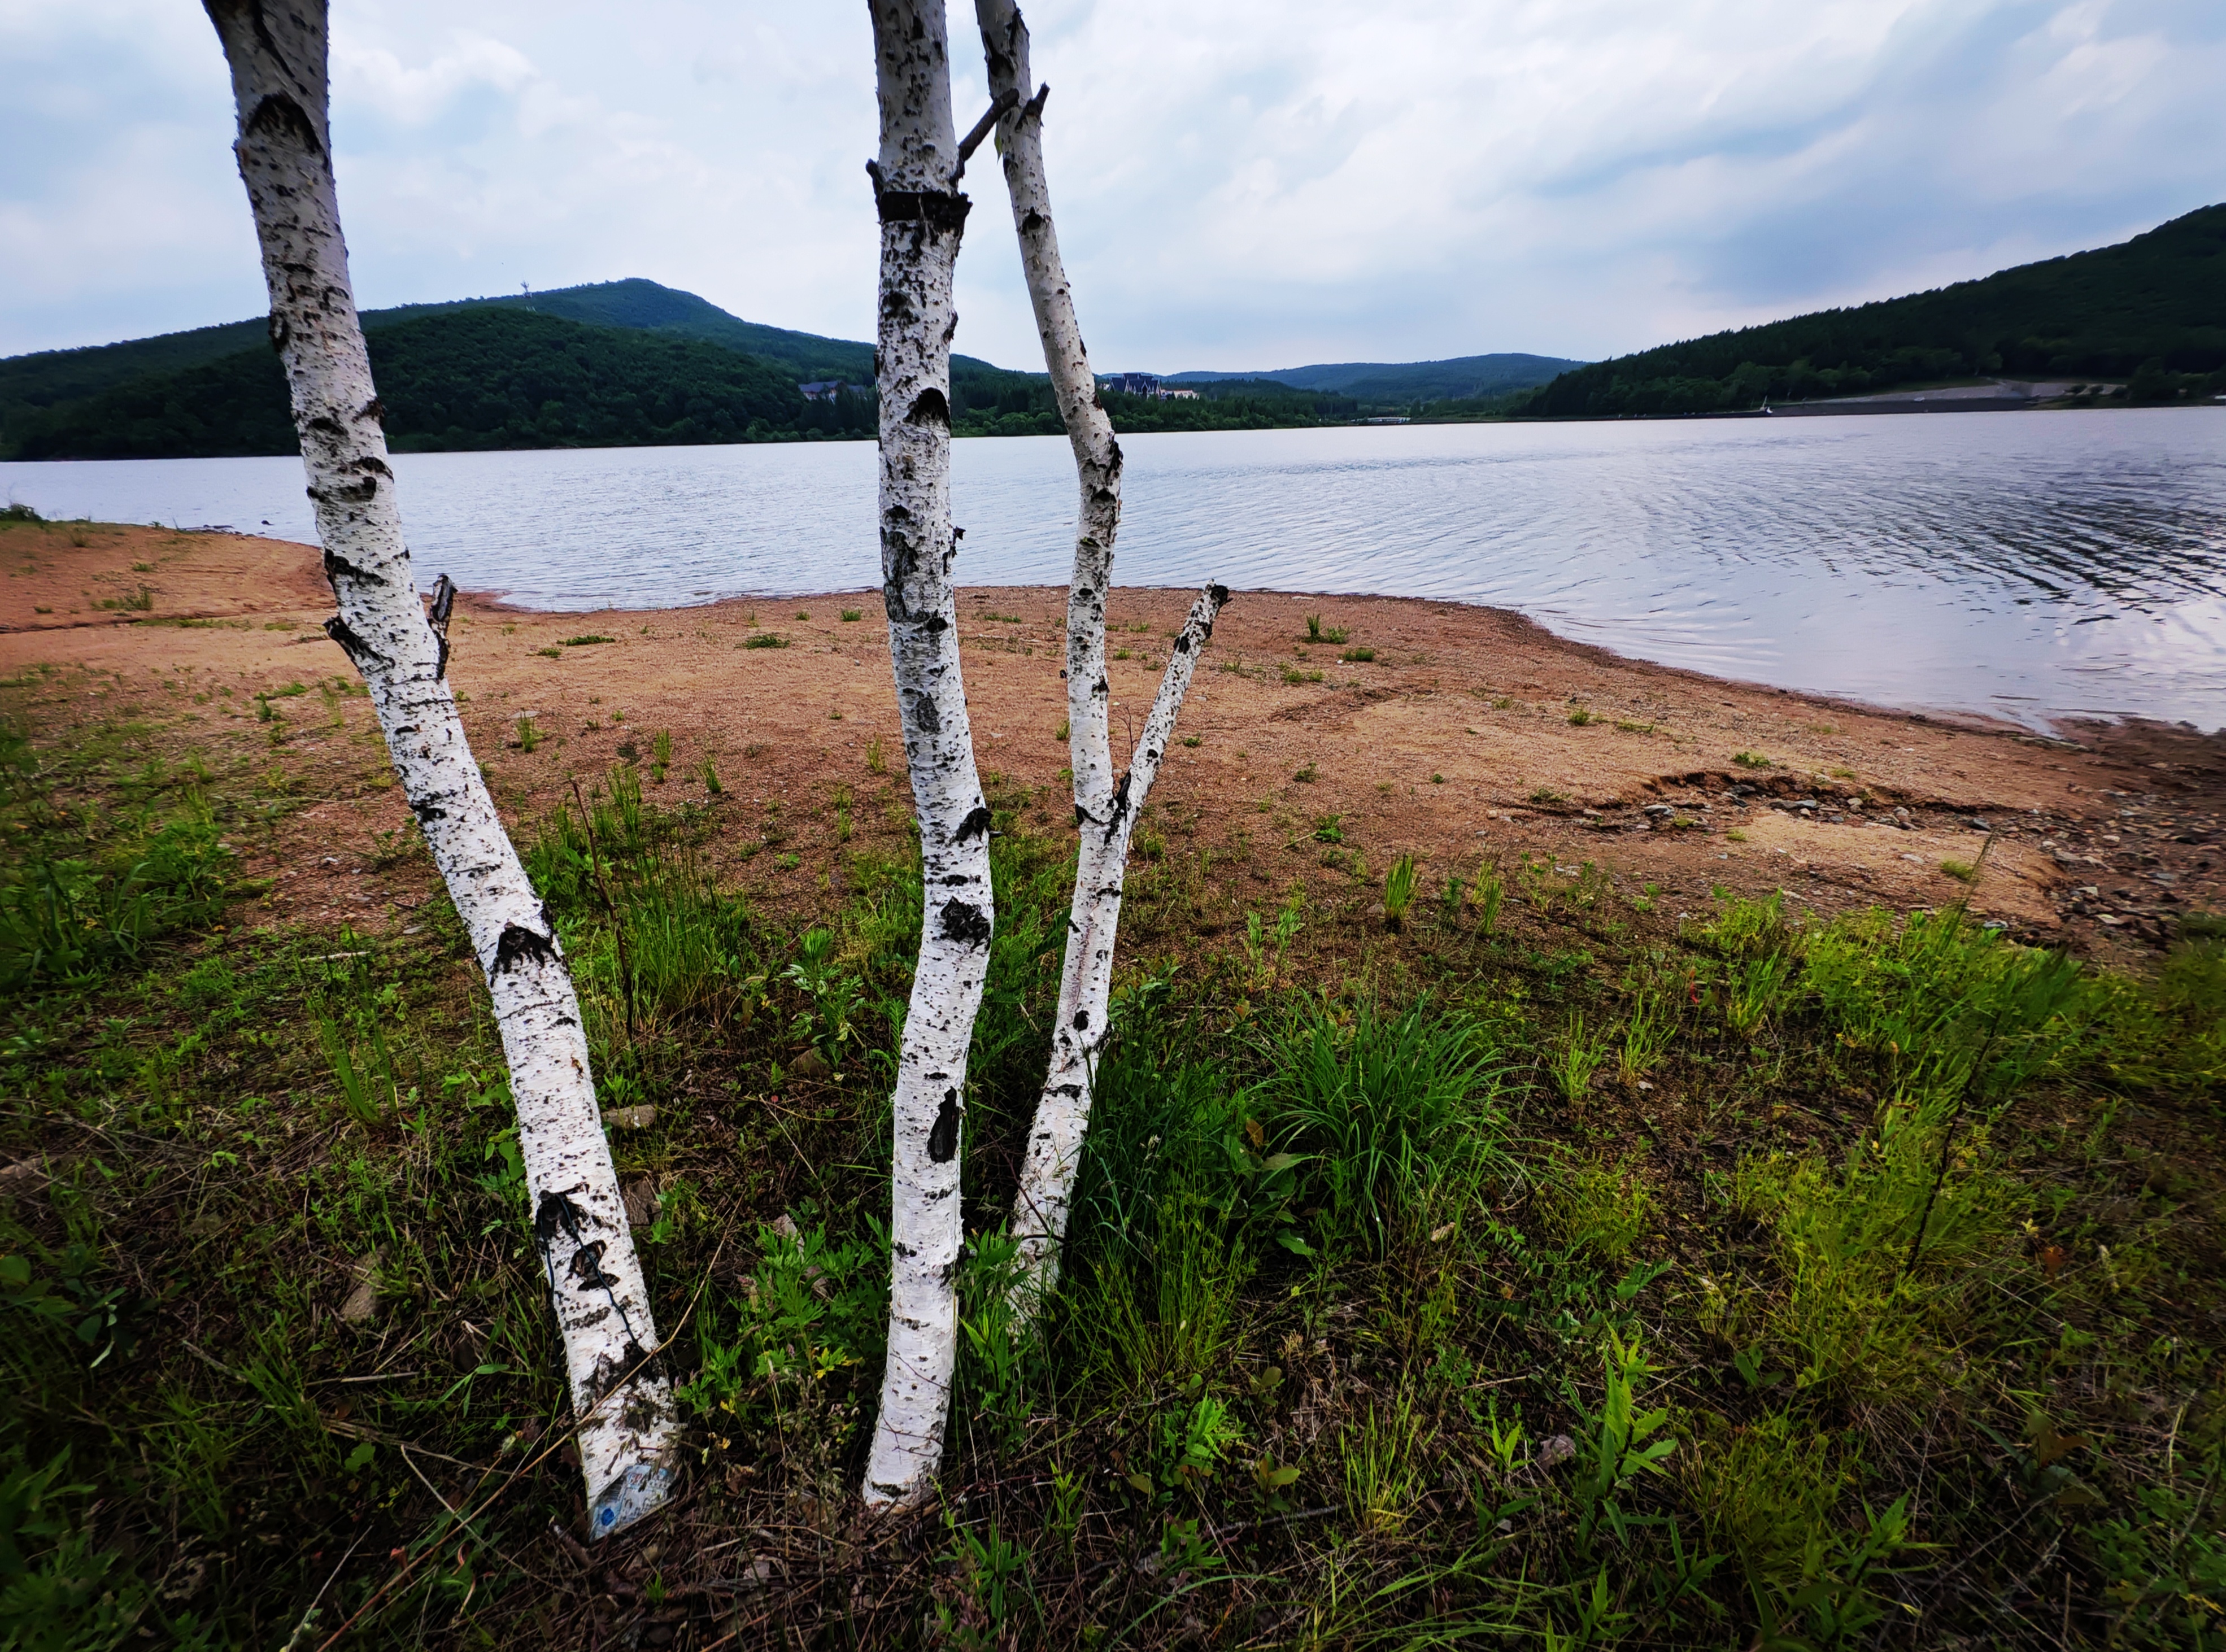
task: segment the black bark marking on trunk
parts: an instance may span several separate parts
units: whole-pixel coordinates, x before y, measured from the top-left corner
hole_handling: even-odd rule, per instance
[[[586,1217],[585,1213],[567,1195],[544,1191],[539,1202],[534,1223],[537,1237],[545,1249],[560,1233],[577,1242]]]
[[[951,423],[949,403],[942,391],[932,387],[921,392],[906,415],[906,423],[917,426],[937,426],[948,429]],[[961,536],[954,531],[954,539]]]
[[[374,455],[361,455],[354,462],[359,470],[385,476],[391,480],[394,475],[390,467],[382,460]]]
[[[985,803],[977,802],[976,805],[966,815],[953,836],[953,843],[962,843],[978,835],[986,838],[989,834],[993,822],[992,813]]]
[[[1187,634],[1177,636],[1173,645],[1174,653],[1187,654],[1190,651],[1192,644]]]
[[[537,933],[516,924],[506,924],[499,937],[493,973],[499,974],[512,967],[523,957],[538,962],[555,962],[556,955],[552,937]]]
[[[322,553],[323,569],[328,581],[338,594],[338,581],[344,577],[382,587],[389,582],[385,576],[350,562],[327,549]]]
[[[929,735],[939,734],[941,728],[939,714],[934,700],[929,694],[914,690],[913,694],[914,703],[913,725],[922,734]]]
[[[325,156],[324,147],[309,117],[296,100],[285,93],[265,94],[242,125],[243,133],[268,133],[282,135],[321,160]],[[258,16],[258,29],[261,31],[261,19]]]
[[[336,614],[325,620],[323,628],[331,639],[342,648],[360,674],[367,674],[366,662],[378,661],[384,658],[349,626],[343,617]]]
[[[270,343],[275,353],[283,354],[292,337],[290,324],[281,313],[275,310],[268,316],[267,331]]]
[[[992,931],[990,918],[978,907],[955,897],[945,902],[940,915],[941,930],[944,937],[969,946],[988,945]]]
[[[366,504],[376,496],[378,483],[375,478],[366,478],[358,482],[336,485],[328,489],[311,488],[307,491],[312,500],[318,503],[336,502],[343,504]]]
[[[1090,1014],[1087,1009],[1079,1009],[1073,1017],[1073,1026],[1078,1031],[1087,1030],[1090,1025]]]
[[[957,191],[904,191],[880,189],[875,196],[879,220],[884,224],[919,222],[933,231],[956,235],[961,233],[971,205],[970,197]]]
[[[1107,844],[1110,843],[1128,813],[1132,772],[1122,774],[1107,821],[1103,841]]]
[[[605,1273],[601,1267],[601,1257],[607,1247],[608,1241],[597,1240],[578,1246],[569,1265],[568,1273],[582,1290],[610,1289],[620,1282],[615,1276]]]
[[[424,823],[448,818],[447,811],[437,804],[429,801],[411,802],[410,807],[423,826]]]
[[[930,1134],[928,1145],[931,1160],[938,1164],[949,1162],[956,1154],[958,1141],[961,1112],[957,1102],[955,1090],[946,1090]]]

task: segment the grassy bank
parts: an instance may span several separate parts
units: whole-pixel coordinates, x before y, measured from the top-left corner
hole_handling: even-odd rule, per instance
[[[0,1311],[9,1380],[0,1501],[0,1646],[398,1645],[2218,1646],[2222,1631],[2218,1100],[2226,1064],[2226,951],[2197,937],[2137,980],[2013,945],[1954,910],[1797,922],[1774,902],[1673,900],[1588,865],[1521,857],[1390,899],[1263,891],[1242,930],[1222,923],[1223,874],[1184,839],[1145,833],[1123,934],[1127,963],[1059,1306],[1040,1337],[1008,1333],[996,1232],[1043,1065],[1070,858],[1029,787],[996,785],[999,932],[970,1078],[964,1382],[941,1506],[902,1528],[861,1528],[851,1504],[880,1368],[887,1088],[920,910],[916,873],[831,816],[839,861],[815,913],[773,917],[711,872],[735,829],[718,786],[670,808],[625,766],[582,778],[585,806],[521,823],[531,866],[567,937],[672,1369],[692,1415],[684,1496],[610,1548],[584,1551],[564,1397],[491,1023],[455,919],[439,897],[322,932],[262,927],[242,857],[300,805],[277,762],[236,742],[197,749],[124,719],[53,737],[19,721],[2,749]]]

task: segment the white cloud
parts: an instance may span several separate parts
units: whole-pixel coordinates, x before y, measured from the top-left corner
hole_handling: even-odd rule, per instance
[[[1063,240],[1093,347],[1105,365],[1244,367],[1518,349],[1593,355],[1826,303],[1883,295],[2108,240],[2226,194],[2226,16],[2212,0],[1068,0],[1031,7],[1038,73],[1053,86],[1046,134]],[[360,296],[367,305],[640,274],[689,289],[754,320],[861,338],[871,328],[874,232],[861,164],[874,143],[869,45],[862,10],[644,0],[622,7],[537,0],[358,0],[340,10],[334,46],[334,132]],[[253,313],[260,287],[227,148],[231,119],[220,60],[198,10],[168,0],[0,1],[0,57],[17,68],[0,134],[12,162],[0,180],[0,351],[80,342]],[[995,169],[971,175],[979,206],[961,267],[961,350],[1021,365],[1036,355]],[[962,124],[984,98],[969,8],[952,13]]]

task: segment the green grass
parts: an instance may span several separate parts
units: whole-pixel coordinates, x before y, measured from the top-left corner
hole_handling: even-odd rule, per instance
[[[586,633],[561,639],[563,647],[580,647],[614,643],[618,639],[614,637],[595,633]]]
[[[1941,912],[1803,919],[1773,900],[1641,911],[1595,869],[1532,868],[1520,902],[1488,863],[1382,926],[1375,889],[1252,895],[1167,821],[1161,857],[1131,868],[1115,1003],[1058,1296],[1035,1331],[1012,1322],[1003,1221],[1042,1077],[1072,862],[1030,791],[986,775],[999,919],[967,1078],[959,1379],[942,1503],[887,1537],[860,1537],[851,1508],[883,1355],[888,1092],[921,915],[917,862],[839,839],[881,786],[763,810],[614,769],[518,836],[573,965],[605,1107],[654,1106],[655,1123],[610,1134],[621,1177],[651,1179],[659,1204],[638,1239],[688,1425],[684,1499],[583,1569],[557,1536],[579,1513],[556,1340],[531,1240],[515,1119],[475,963],[442,899],[329,931],[272,928],[240,864],[294,804],[260,789],[268,750],[161,747],[147,726],[95,721],[0,735],[0,1644],[226,1647],[319,1642],[355,1618],[342,1646],[946,1644],[2216,1647],[2223,1591],[2219,1103],[2226,1093],[2226,945],[2196,935],[2139,976],[2087,968]],[[734,853],[779,830],[797,872]]]
[[[746,638],[737,646],[742,649],[779,649],[790,646],[790,639],[777,632],[759,632]]]

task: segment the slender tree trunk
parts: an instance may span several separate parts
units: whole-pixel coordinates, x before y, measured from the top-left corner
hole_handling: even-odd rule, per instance
[[[534,1223],[562,1333],[594,1536],[619,1530],[665,1499],[676,1421],[668,1384],[653,1357],[658,1343],[596,1102],[579,1007],[550,918],[531,887],[470,752],[445,672],[446,588],[428,621],[404,542],[381,417],[351,288],[328,142],[327,7],[323,0],[206,0],[230,64],[238,114],[237,157],[258,230],[270,295],[271,340],[283,359],[337,613],[325,627],[361,673],[404,789],[485,974],[508,1064]]]
[[[1011,1218],[1025,1261],[1019,1291],[1025,1306],[1040,1304],[1056,1285],[1059,1261],[1089,1116],[1095,1058],[1106,1035],[1116,937],[1131,834],[1154,782],[1199,658],[1229,593],[1215,583],[1200,593],[1178,639],[1129,771],[1115,780],[1105,665],[1105,611],[1120,515],[1123,454],[1099,399],[1059,251],[1041,151],[1041,118],[1048,86],[1030,94],[1029,36],[1014,0],[976,0],[993,98],[1007,106],[997,127],[1002,164],[1032,304],[1053,388],[1076,460],[1079,492],[1078,532],[1068,605],[1067,670],[1071,756],[1080,845],[1052,1054]]]
[[[950,516],[950,343],[955,327],[952,274],[969,202],[954,187],[960,165],[951,109],[945,15],[942,0],[868,0],[876,49],[881,124],[879,162],[870,166],[881,226],[878,352],[881,547],[894,673],[920,837],[925,910],[921,946],[902,1038],[894,1100],[891,1319],[880,1412],[863,1487],[868,1503],[914,1503],[928,1496],[941,1458],[957,1352],[962,1130],[967,1058],[985,982],[993,919],[989,844],[990,817],[977,778],[963,683],[952,572],[956,543]]]

